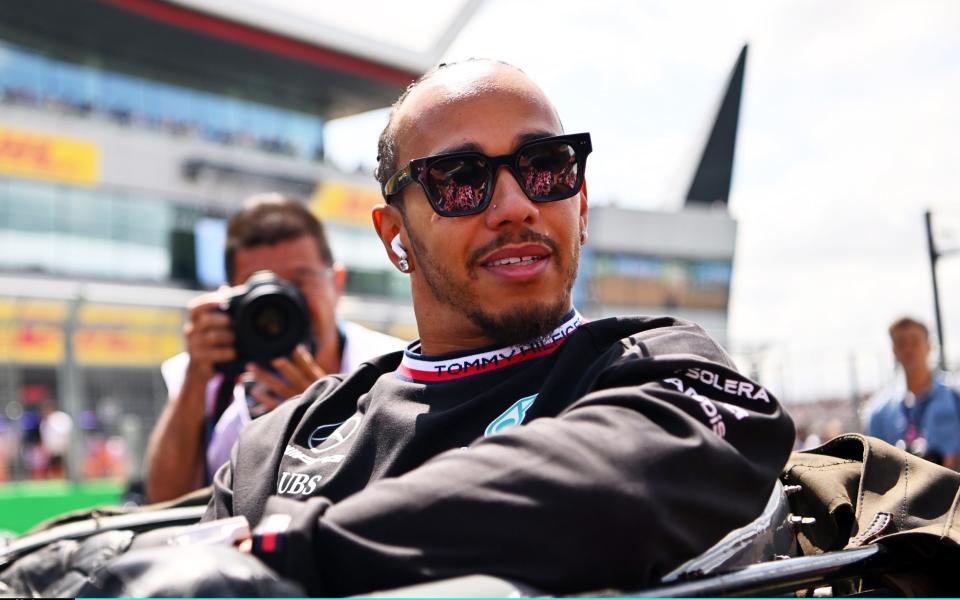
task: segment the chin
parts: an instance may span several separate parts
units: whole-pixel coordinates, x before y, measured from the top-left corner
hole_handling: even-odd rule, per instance
[[[544,296],[519,298],[507,303],[501,303],[496,313],[487,312],[480,307],[475,307],[467,316],[489,337],[499,345],[513,345],[529,341],[550,333],[560,322],[570,308],[570,295],[568,290],[566,293],[557,293],[553,301],[543,300]]]

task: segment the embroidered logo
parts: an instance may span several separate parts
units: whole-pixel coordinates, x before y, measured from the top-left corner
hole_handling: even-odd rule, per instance
[[[354,434],[359,429],[360,419],[360,415],[356,414],[349,419],[341,423],[337,423],[319,426],[311,433],[307,441],[311,451],[316,454],[326,452],[341,445]]]
[[[487,427],[484,433],[485,437],[499,432],[509,427],[521,424],[524,420],[528,410],[533,405],[539,394],[534,394],[520,399],[512,405],[502,414],[492,421]]]

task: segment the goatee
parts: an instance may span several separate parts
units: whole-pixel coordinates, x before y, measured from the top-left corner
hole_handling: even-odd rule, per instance
[[[502,314],[496,314],[489,311],[469,291],[470,287],[466,282],[461,283],[442,265],[438,263],[410,232],[409,224],[407,230],[418,267],[436,299],[464,313],[469,320],[498,345],[507,346],[531,341],[551,333],[560,323],[571,307],[571,290],[576,277],[580,251],[579,245],[574,245],[571,259],[564,271],[563,286],[555,298],[538,298],[525,306],[512,308]],[[553,257],[559,257],[561,250],[555,241],[544,235],[526,229],[518,234],[510,235],[502,233],[496,239],[471,253],[467,261],[467,271],[471,279],[475,279],[479,259],[500,247],[512,243],[540,243],[550,248]],[[557,264],[556,269],[564,268]]]

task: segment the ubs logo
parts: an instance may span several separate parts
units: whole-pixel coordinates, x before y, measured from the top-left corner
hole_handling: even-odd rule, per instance
[[[283,471],[279,480],[277,488],[277,493],[281,495],[285,494],[296,495],[312,495],[316,489],[318,484],[322,479],[321,475],[312,475],[301,473],[294,473]]]
[[[323,453],[333,449],[339,446],[349,439],[359,429],[360,421],[360,415],[356,414],[344,422],[322,425],[312,431],[307,440],[307,444],[310,450],[317,454]]]

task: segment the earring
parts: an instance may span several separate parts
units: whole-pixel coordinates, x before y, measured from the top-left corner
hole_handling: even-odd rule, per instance
[[[398,267],[401,272],[405,273],[409,273],[411,269],[408,260],[405,258],[399,258],[398,263]]]
[[[585,245],[585,244],[587,240],[587,232],[585,231],[581,231],[580,236],[580,244],[581,246]]]

